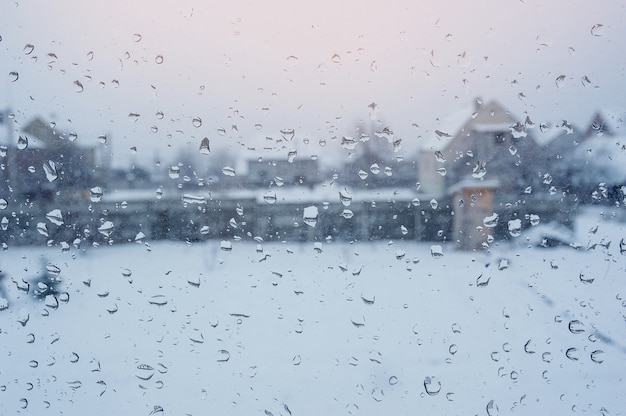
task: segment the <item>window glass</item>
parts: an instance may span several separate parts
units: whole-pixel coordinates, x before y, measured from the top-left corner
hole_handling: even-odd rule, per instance
[[[176,1],[36,2],[17,0],[0,5],[0,414],[186,414],[460,414],[620,414],[623,410],[626,339],[626,134],[624,5],[618,0],[601,0],[586,8],[569,1],[410,2],[307,1],[231,2]]]

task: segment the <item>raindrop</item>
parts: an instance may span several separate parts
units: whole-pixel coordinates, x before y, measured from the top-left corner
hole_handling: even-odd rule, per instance
[[[133,41],[136,42],[140,42],[142,39],[142,35],[137,33],[136,32],[133,36]]]
[[[317,223],[318,219],[318,208],[315,206],[309,206],[304,208],[303,213],[303,222],[307,225],[311,227],[315,227]]]
[[[392,176],[393,172],[392,168],[390,167],[385,167],[384,170],[384,174],[387,176]]]
[[[114,227],[114,226],[113,222],[109,221],[105,221],[103,224],[98,227],[98,232],[107,237],[108,237],[112,234]]]
[[[423,384],[426,392],[429,396],[436,396],[441,390],[441,383],[434,377],[426,377],[424,380]]]
[[[194,117],[192,120],[192,125],[197,128],[201,127],[202,125],[202,121],[200,117]]]
[[[339,198],[342,205],[346,207],[351,205],[352,200],[352,196],[350,191],[346,188],[342,189],[344,190],[339,191]]]
[[[566,79],[566,77],[565,75],[561,75],[556,78],[555,83],[557,87],[558,88],[560,88],[562,86]]]
[[[26,44],[23,49],[24,53],[27,55],[31,54],[32,53],[34,49],[34,45],[30,44]]]
[[[220,249],[223,251],[229,252],[232,251],[232,242],[225,240],[224,240],[220,242]]]
[[[54,181],[58,178],[57,167],[55,162],[50,160],[43,164],[43,168],[47,179],[50,183]]]
[[[164,57],[161,55],[157,55],[155,58],[155,63],[158,64],[162,64],[164,61]]]
[[[601,357],[603,357],[604,351],[600,350],[593,350],[595,351],[591,352],[590,357],[592,361],[599,364],[603,362],[605,360]]]
[[[73,142],[77,140],[78,136],[76,132],[70,132],[68,138],[70,142]]]
[[[287,159],[289,163],[293,163],[295,159],[297,156],[297,151],[293,150],[295,151],[289,151],[288,153],[288,157]]]
[[[359,170],[358,175],[360,179],[364,180],[368,177],[368,173],[367,172],[363,170]]]
[[[344,209],[341,214],[342,217],[348,219],[349,219],[353,218],[354,214],[352,210],[348,209]]]
[[[199,150],[201,155],[209,155],[210,153],[210,146],[209,139],[206,137],[202,139]]]
[[[591,28],[591,35],[594,36],[603,36],[604,34],[604,25],[602,24],[594,24]]]
[[[9,71],[9,80],[12,82],[16,82],[19,78],[19,73],[15,71],[11,71],[10,73]]]
[[[442,167],[443,168],[439,168],[436,170],[439,175],[444,176],[447,174],[447,169]]]
[[[400,228],[402,235],[407,235],[408,233],[408,229],[403,225],[401,225]]]
[[[430,247],[431,255],[432,257],[436,258],[440,258],[444,256],[443,250],[441,245],[433,245]]]
[[[573,334],[579,334],[584,332],[585,331],[584,326],[584,324],[578,320],[573,320],[569,322],[568,327],[569,331]]]
[[[436,161],[442,163],[446,162],[446,160],[442,152],[440,151],[436,151],[435,154]]]
[[[60,209],[54,209],[46,214],[46,218],[51,222],[54,224],[59,226],[64,224],[62,214]]]
[[[508,221],[508,230],[510,235],[514,237],[518,237],[521,233],[522,228],[522,224],[520,219],[516,219]]]
[[[483,221],[483,225],[488,228],[493,228],[497,226],[499,218],[498,214],[494,213],[492,215],[484,218]]]
[[[339,64],[341,61],[341,56],[336,53],[331,57],[331,61],[334,63]]]
[[[98,142],[102,144],[106,145],[108,140],[106,135],[101,135],[99,136],[98,137]]]
[[[370,172],[375,175],[379,174],[381,170],[378,164],[375,163],[370,166]]]
[[[499,410],[497,405],[495,404],[493,399],[489,401],[486,406],[486,411],[488,416],[496,416],[499,414]]]
[[[161,119],[160,120],[164,118],[164,113],[161,111],[157,111],[155,115],[157,119]]]
[[[264,192],[263,199],[266,204],[272,205],[276,203],[277,202],[277,198],[276,193],[271,191]]]
[[[9,221],[7,217],[5,215],[0,221],[0,228],[2,231],[6,231],[8,228]]]
[[[8,203],[5,198],[0,198],[0,210],[4,210],[8,207]]]
[[[437,209],[438,207],[438,201],[435,199],[431,199],[429,203],[432,209]]]
[[[167,298],[163,295],[154,295],[148,300],[149,304],[160,306],[164,306],[168,303]]]
[[[530,214],[529,218],[530,222],[530,224],[534,226],[539,224],[540,220],[540,219],[539,215],[534,214]]]
[[[283,139],[288,141],[292,141],[295,135],[295,130],[293,129],[281,129],[280,132]]]
[[[584,274],[579,274],[579,278],[582,283],[587,284],[591,284],[596,279],[594,278],[588,278],[583,275]]]
[[[392,385],[392,386],[397,384],[398,382],[398,377],[394,376],[391,376],[388,381],[389,384]]]
[[[481,178],[485,176],[487,172],[486,169],[486,162],[480,161],[478,161],[476,165],[473,167],[472,176],[474,178],[480,179]]]
[[[103,196],[103,191],[102,187],[97,186],[90,189],[90,198],[91,202],[100,202]]]
[[[579,360],[578,351],[578,349],[574,347],[573,347],[566,349],[566,354],[565,354],[567,358],[573,361],[575,361]]]
[[[84,91],[84,87],[82,83],[78,80],[76,80],[72,83],[77,87],[76,92],[78,93],[82,93]]]
[[[168,171],[168,176],[172,179],[176,179],[180,177],[180,167],[176,165],[173,165],[172,167],[171,165]]]
[[[17,149],[19,150],[23,150],[27,148],[29,143],[28,137],[20,135],[18,138],[17,143]]]
[[[235,176],[235,169],[229,166],[226,166],[222,168],[222,173],[227,176]]]
[[[217,362],[226,362],[230,359],[230,355],[229,351],[222,349],[217,352]]]
[[[484,274],[481,274],[477,277],[476,282],[476,286],[479,287],[484,287],[488,286],[491,276],[484,276]]]

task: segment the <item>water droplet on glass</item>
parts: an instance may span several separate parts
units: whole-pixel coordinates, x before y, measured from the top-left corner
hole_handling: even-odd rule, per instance
[[[578,320],[573,320],[569,322],[568,327],[569,331],[573,334],[579,334],[584,332],[585,331],[584,326],[584,324]]]
[[[200,154],[205,155],[209,155],[210,153],[210,146],[209,139],[206,137],[202,139],[199,150]]]
[[[363,170],[359,170],[358,175],[360,179],[364,180],[368,177],[368,173]]]
[[[520,219],[516,219],[508,221],[508,230],[510,235],[514,237],[518,237],[521,233],[522,229],[522,223]]]
[[[99,136],[98,137],[98,142],[105,145],[107,144],[107,136],[105,135],[101,135]]]
[[[176,165],[172,165],[174,166],[170,166],[168,172],[168,176],[172,179],[176,179],[180,177],[180,167]]]
[[[292,141],[295,135],[295,130],[293,129],[281,129],[280,132],[283,139],[288,141]]]
[[[98,232],[107,237],[108,237],[112,234],[114,227],[114,226],[113,222],[109,221],[105,221],[103,224],[98,227]]]
[[[57,167],[55,162],[50,160],[43,164],[43,168],[47,179],[50,183],[54,181],[58,178]]]
[[[591,35],[594,36],[603,36],[604,34],[604,26],[605,25],[597,23],[599,24],[594,24],[591,28]]]
[[[497,405],[495,404],[493,399],[489,401],[486,406],[486,412],[488,416],[495,416],[499,415],[499,409]]]
[[[431,255],[432,257],[436,258],[440,258],[444,256],[443,250],[441,245],[433,245],[430,247]]]
[[[438,207],[438,201],[435,199],[431,199],[429,203],[432,209],[437,209]]]
[[[401,225],[400,228],[402,235],[407,235],[408,233],[408,229],[403,225]]]
[[[222,173],[227,176],[235,176],[235,169],[229,166],[226,166],[222,168]]]
[[[567,358],[573,361],[578,361],[579,359],[578,349],[574,347],[573,347],[566,349],[566,354],[565,354]]]
[[[487,172],[486,169],[486,162],[478,161],[476,165],[473,168],[472,173],[472,177],[475,178],[479,179],[485,176]]]
[[[493,214],[483,219],[483,225],[488,228],[493,228],[497,226],[499,218],[498,214],[494,213]]]
[[[540,219],[539,215],[535,214],[530,214],[529,218],[530,222],[530,224],[534,226],[539,224],[540,220]]]
[[[604,351],[600,350],[593,350],[595,351],[591,352],[590,357],[592,361],[599,364],[603,362],[604,361],[603,354],[604,356]]]
[[[9,221],[7,217],[5,215],[0,221],[0,228],[2,231],[6,231],[8,228]]]
[[[62,214],[60,209],[54,209],[46,214],[46,218],[51,222],[54,224],[59,226],[64,224]]]
[[[303,213],[303,222],[307,225],[311,227],[315,227],[317,223],[318,219],[318,208],[315,206],[309,206],[304,208]]]
[[[344,190],[339,191],[339,199],[343,206],[350,206],[350,205],[352,201],[352,196],[350,191],[346,188],[342,189]]]
[[[439,168],[436,170],[439,175],[444,176],[447,174],[447,169],[442,167],[443,168]]]
[[[225,362],[229,361],[230,357],[230,355],[229,351],[222,349],[217,352],[217,362]]]
[[[293,163],[295,159],[297,156],[297,151],[290,151],[289,150],[287,159],[289,163]]]
[[[31,54],[32,53],[34,49],[34,45],[30,44],[26,44],[23,49],[24,53],[27,55]]]
[[[201,127],[202,125],[202,121],[200,117],[194,117],[192,120],[192,125],[197,128]]]
[[[370,172],[375,175],[379,174],[381,170],[378,164],[375,163],[370,166]]]
[[[339,64],[341,61],[341,56],[336,53],[334,53],[331,58],[331,61],[334,63]]]
[[[277,201],[277,198],[276,193],[271,191],[264,192],[263,199],[266,204],[274,205]]]
[[[4,210],[7,209],[8,205],[8,203],[5,198],[0,198],[0,210]]]
[[[225,240],[224,240],[220,242],[220,249],[223,251],[228,251],[226,252],[232,251],[232,242]]]
[[[151,297],[150,297],[148,301],[150,305],[151,304],[159,306],[163,306],[167,304],[169,302],[168,301],[165,295],[155,295]]]
[[[426,392],[429,396],[436,396],[441,390],[441,383],[434,377],[426,377],[424,380],[423,384]]]
[[[90,189],[90,198],[91,202],[100,202],[103,196],[103,191],[102,187],[97,186]]]
[[[164,57],[161,55],[157,55],[155,58],[155,63],[160,65],[161,64],[164,62]]]
[[[341,214],[342,217],[348,219],[349,219],[353,218],[354,214],[353,211],[352,211],[348,209],[344,209]]]
[[[385,167],[384,170],[384,174],[387,176],[392,176],[393,172],[392,168],[390,167]]]
[[[19,150],[23,150],[27,148],[29,143],[28,137],[20,135],[18,138],[17,143],[17,149]]]

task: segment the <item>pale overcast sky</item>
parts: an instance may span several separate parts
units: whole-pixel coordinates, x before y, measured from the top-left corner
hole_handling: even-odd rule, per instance
[[[281,153],[294,148],[302,154],[323,154],[318,140],[351,135],[358,120],[370,121],[370,105],[375,102],[379,120],[403,140],[407,157],[420,144],[432,140],[435,129],[456,129],[442,121],[469,106],[478,95],[487,101],[495,98],[522,120],[528,114],[533,121],[553,123],[565,119],[583,128],[598,107],[626,111],[625,85],[626,47],[625,5],[621,0],[577,1],[504,0],[464,1],[359,1],[351,0],[279,1],[121,0],[99,1],[57,0],[53,1],[19,0],[0,3],[0,69],[4,74],[0,86],[0,108],[11,107],[19,127],[38,114],[64,129],[77,131],[81,143],[97,143],[98,135],[109,134],[118,164],[129,163],[132,147],[137,147],[136,159],[151,161],[157,152],[162,159],[182,146],[196,151],[203,136],[209,138],[213,148],[228,147],[247,157],[260,157],[268,146]],[[295,129],[293,142],[280,142],[280,130]],[[196,128],[193,118],[201,118],[202,125]]]

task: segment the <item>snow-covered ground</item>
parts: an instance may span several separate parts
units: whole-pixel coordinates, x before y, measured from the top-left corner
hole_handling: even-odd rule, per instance
[[[626,224],[611,219],[611,208],[604,213],[594,209],[579,218],[573,236],[580,248],[524,246],[518,237],[514,244],[492,244],[490,252],[462,253],[443,243],[443,256],[431,256],[431,244],[402,241],[352,244],[327,242],[315,247],[313,243],[271,243],[233,242],[231,251],[221,250],[219,241],[195,244],[161,243],[113,246],[61,252],[61,248],[9,248],[0,258],[7,309],[0,311],[0,414],[44,415],[150,415],[258,414],[263,415],[486,414],[626,414],[626,268],[625,248],[619,241],[626,237]],[[20,286],[41,273],[55,274],[59,268],[62,294],[37,301]]]

